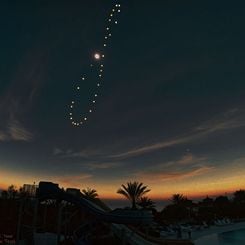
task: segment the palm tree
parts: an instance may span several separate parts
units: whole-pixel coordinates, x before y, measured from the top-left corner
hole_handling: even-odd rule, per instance
[[[245,203],[245,190],[239,190],[237,191],[234,193],[233,192],[234,198],[235,199],[233,199],[235,203],[240,203],[238,204]]]
[[[117,193],[122,195],[124,196],[131,201],[132,205],[132,209],[136,209],[136,202],[140,200],[141,197],[145,194],[151,190],[146,188],[148,187],[146,186],[144,186],[143,183],[140,183],[135,181],[133,182],[128,182],[126,186],[122,184],[121,186],[122,187],[117,190]]]
[[[16,186],[12,185],[10,185],[7,190],[8,194],[8,197],[11,199],[15,199],[18,193],[18,189],[17,191]]]
[[[186,202],[187,198],[184,196],[182,195],[184,194],[174,194],[170,200],[171,200],[173,204],[177,205],[184,204]]]
[[[82,193],[81,193],[83,197],[88,199],[93,200],[97,198],[98,196],[98,194],[96,190],[88,187],[87,188],[82,190]]]
[[[151,210],[155,208],[155,202],[153,201],[149,198],[145,196],[143,197],[141,197],[139,201],[137,203],[138,206],[142,207],[142,209],[149,209]]]
[[[1,193],[1,198],[4,199],[8,199],[8,192],[5,190],[4,189]]]

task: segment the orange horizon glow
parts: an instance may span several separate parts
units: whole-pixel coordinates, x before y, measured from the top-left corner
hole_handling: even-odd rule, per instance
[[[168,190],[168,192],[165,191],[165,195],[162,193],[158,193],[153,189],[155,188],[150,188],[151,190],[148,194],[149,197],[154,200],[154,199],[161,200],[166,200],[170,198],[174,194],[182,194],[188,198],[191,199],[199,199],[207,197],[205,196],[213,197],[221,195],[229,195],[240,189],[245,189],[243,185],[234,185],[234,187],[225,188],[213,190],[212,189],[206,190],[202,190],[194,192],[195,191],[187,190],[183,191],[179,190],[180,191],[174,191]],[[117,189],[121,186],[115,187],[111,187],[112,191],[108,190],[107,186],[101,186],[93,185],[95,186],[89,185],[87,186],[96,189],[101,199],[116,200],[120,200],[125,199],[124,197],[116,193]],[[35,182],[22,182],[22,183],[20,181],[16,182],[0,183],[0,189],[3,190],[7,189],[9,185],[14,185],[18,189],[23,186],[23,184],[32,184]],[[57,181],[47,180],[59,184],[59,187],[68,188],[77,188],[82,190],[82,189],[87,187],[78,186],[74,186],[67,184],[58,183]],[[35,183],[38,185],[39,181]]]
[[[233,169],[226,169],[222,172],[210,172],[204,175],[196,176],[189,178],[171,178],[167,179],[148,177],[150,178],[136,178],[135,180],[144,184],[151,190],[147,195],[152,199],[165,200],[170,198],[174,194],[182,194],[190,199],[203,198],[209,196],[227,195],[235,192],[236,190],[245,189],[245,169],[237,168],[238,169],[231,168]],[[124,184],[130,181],[134,181],[134,179],[120,179],[116,180],[104,179],[97,179],[85,174],[84,175],[70,176],[46,176],[45,178],[41,175],[36,175],[29,173],[14,172],[13,170],[0,169],[0,188],[4,189],[13,184],[19,189],[24,184],[34,184],[34,180],[37,185],[41,181],[48,181],[58,183],[60,187],[67,188],[77,188],[81,190],[87,187],[97,190],[99,197],[103,199],[123,199],[124,197],[116,193],[123,183]]]

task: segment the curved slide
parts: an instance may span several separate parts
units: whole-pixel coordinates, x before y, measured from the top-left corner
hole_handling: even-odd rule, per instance
[[[112,223],[123,224],[144,224],[151,223],[153,218],[152,214],[147,211],[139,210],[129,210],[117,209],[113,211],[107,212],[102,209],[95,204],[84,198],[77,197],[74,195],[67,193],[63,190],[59,188],[58,184],[55,184],[51,182],[40,182],[38,187],[36,196],[41,200],[50,199],[64,200],[71,203],[75,204],[77,206],[90,212],[99,220]]]

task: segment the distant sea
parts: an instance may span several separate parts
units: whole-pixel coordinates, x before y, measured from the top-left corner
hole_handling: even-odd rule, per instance
[[[129,201],[125,199],[105,199],[101,198],[102,201],[108,206],[112,209],[120,208],[131,207],[131,205]],[[164,207],[170,203],[169,201],[163,200],[155,200],[154,198],[154,203],[155,201],[157,211],[161,211]]]

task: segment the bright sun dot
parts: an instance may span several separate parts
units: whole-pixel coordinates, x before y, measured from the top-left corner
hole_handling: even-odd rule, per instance
[[[101,56],[100,55],[99,53],[95,53],[94,56],[95,59],[98,60],[99,60]]]

